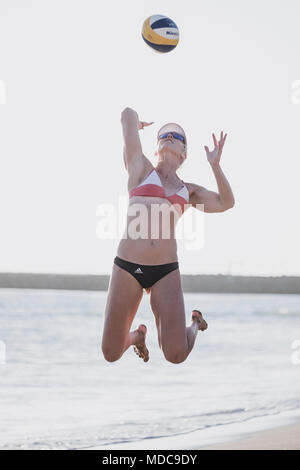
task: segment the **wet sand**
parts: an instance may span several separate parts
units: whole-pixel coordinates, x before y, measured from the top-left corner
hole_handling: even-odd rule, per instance
[[[247,437],[244,436],[241,440],[234,441],[202,448],[204,450],[300,450],[300,424],[295,424],[264,431],[258,432],[251,434]]]

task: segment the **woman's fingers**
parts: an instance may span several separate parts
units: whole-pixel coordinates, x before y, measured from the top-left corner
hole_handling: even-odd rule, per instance
[[[226,133],[222,141],[221,148],[223,149],[224,144],[227,136],[227,135]]]
[[[150,123],[142,121],[140,121],[140,123],[142,126],[142,128],[146,127],[153,124],[155,122],[150,122]]]
[[[221,130],[220,139],[218,142],[214,133],[212,135],[215,147],[212,151],[213,152],[210,152],[208,147],[206,146],[204,146],[204,148],[207,154],[211,154],[217,150],[218,152],[217,151],[218,156],[220,156],[226,139],[227,135],[222,131]]]
[[[215,146],[218,146],[221,150],[223,147],[227,136],[228,135],[223,133],[225,132],[221,131],[220,135],[220,139],[218,142],[217,139],[216,140],[214,133],[213,135]]]
[[[214,133],[212,134],[215,146],[216,148],[218,145],[218,143]]]

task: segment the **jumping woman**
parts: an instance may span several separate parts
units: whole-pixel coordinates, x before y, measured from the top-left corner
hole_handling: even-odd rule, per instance
[[[153,166],[143,153],[138,131],[154,123],[140,122],[138,115],[132,108],[126,108],[122,113],[121,118],[124,140],[124,161],[128,176],[129,203],[125,233],[119,244],[113,267],[109,285],[107,302],[105,310],[102,343],[102,350],[106,360],[112,362],[118,360],[130,346],[134,346],[134,350],[146,363],[149,359],[149,353],[146,344],[146,325],[140,325],[134,332],[130,329],[143,295],[143,288],[150,296],[151,308],[155,317],[159,344],[167,361],[178,364],[185,360],[193,348],[198,331],[207,329],[207,324],[199,310],[192,310],[191,326],[186,327],[184,302],[178,261],[176,240],[174,235],[176,222],[188,207],[199,208],[198,204],[206,212],[224,212],[234,206],[234,197],[230,186],[220,166],[220,159],[227,135],[222,132],[218,141],[213,133],[214,148],[211,152],[205,145],[206,156],[215,176],[218,188],[218,193],[193,183],[184,182],[177,176],[176,172],[187,157],[187,142],[185,132],[178,124],[170,123],[163,126],[159,131],[157,137],[157,150],[155,154],[158,158],[157,166]],[[162,227],[157,227],[157,220],[153,218],[151,205],[163,205],[170,211],[170,237],[162,236]],[[138,204],[144,208],[148,224],[147,236],[137,237],[133,232],[135,214],[132,206]],[[158,236],[151,235],[156,231]]]

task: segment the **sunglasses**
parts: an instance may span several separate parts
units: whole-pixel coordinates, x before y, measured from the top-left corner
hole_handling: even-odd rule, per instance
[[[161,134],[158,138],[158,140],[167,138],[170,134],[172,135],[174,139],[180,140],[183,144],[186,144],[186,140],[185,140],[184,136],[181,135],[176,132],[166,132],[168,133]]]

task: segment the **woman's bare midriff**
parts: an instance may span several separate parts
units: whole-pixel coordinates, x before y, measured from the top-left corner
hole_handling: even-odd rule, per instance
[[[177,213],[172,207],[170,202],[164,198],[136,196],[130,199],[129,202],[126,227],[123,236],[118,246],[117,255],[124,260],[139,264],[150,265],[156,265],[170,263],[178,261],[177,254],[177,245],[175,237],[175,229],[177,217],[173,214]],[[139,207],[141,207],[144,215],[139,218]],[[137,222],[138,217],[141,222],[139,225]],[[134,209],[138,209],[134,216]],[[142,231],[143,238],[139,235]],[[141,206],[134,206],[137,204],[141,204]],[[164,217],[165,223],[162,222]],[[161,209],[164,215],[162,216]]]

